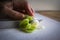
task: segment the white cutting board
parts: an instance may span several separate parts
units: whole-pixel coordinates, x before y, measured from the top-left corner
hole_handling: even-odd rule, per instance
[[[35,14],[35,17],[37,17],[37,19],[42,19],[41,23],[40,24],[45,27],[45,29],[41,29],[41,30],[38,29],[36,30],[32,33],[26,33],[19,31],[16,29],[0,29],[0,40],[60,40],[60,22],[58,22],[47,17],[37,14]]]

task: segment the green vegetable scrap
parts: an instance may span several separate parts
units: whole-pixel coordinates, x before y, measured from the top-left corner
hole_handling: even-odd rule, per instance
[[[19,24],[19,29],[23,31],[24,32],[29,33],[33,32],[36,28],[36,24],[37,26],[36,22],[34,22],[31,20],[35,20],[32,18],[34,17],[28,16],[26,18],[22,20]],[[31,21],[33,23],[30,23],[30,21]]]
[[[26,19],[29,19],[29,21],[33,20],[33,17],[29,16],[26,16]]]

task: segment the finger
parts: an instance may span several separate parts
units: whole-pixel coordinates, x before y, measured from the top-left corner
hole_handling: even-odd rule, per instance
[[[34,16],[34,12],[30,5],[27,3],[26,2],[25,9],[26,13],[31,16]]]
[[[32,12],[34,12],[32,8],[31,7]]]
[[[5,13],[6,14],[10,17],[16,20],[20,20],[24,18],[26,16],[24,14],[13,10],[6,7],[4,11]]]

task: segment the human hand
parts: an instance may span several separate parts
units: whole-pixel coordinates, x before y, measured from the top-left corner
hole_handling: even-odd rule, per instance
[[[26,0],[20,0],[22,1],[18,0],[13,1],[14,3],[14,8],[13,6],[14,10],[15,10],[23,13],[31,16],[34,16],[34,11],[33,10]]]
[[[34,16],[34,13],[32,9],[27,2],[28,1],[16,1],[18,0],[14,1],[11,3],[10,2],[8,3],[3,4],[5,5],[5,8],[3,9],[4,13],[5,14],[14,19],[15,19],[19,20],[24,18],[26,16],[23,14],[31,15],[29,16]],[[11,4],[14,3],[14,5]],[[13,8],[15,9],[13,10],[12,8]],[[13,7],[11,6],[15,6]]]
[[[0,20],[2,18],[3,19],[7,19],[16,20],[20,20],[26,17],[25,16],[23,13],[13,10],[13,7],[12,2],[6,2],[3,4],[4,3],[0,3],[0,15],[3,15],[1,16],[0,16]]]

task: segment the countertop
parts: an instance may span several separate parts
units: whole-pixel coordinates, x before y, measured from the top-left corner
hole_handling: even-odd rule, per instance
[[[45,10],[41,11],[35,11],[42,15],[46,16],[50,18],[60,22],[60,11],[48,11],[50,10],[46,11],[48,10]]]

